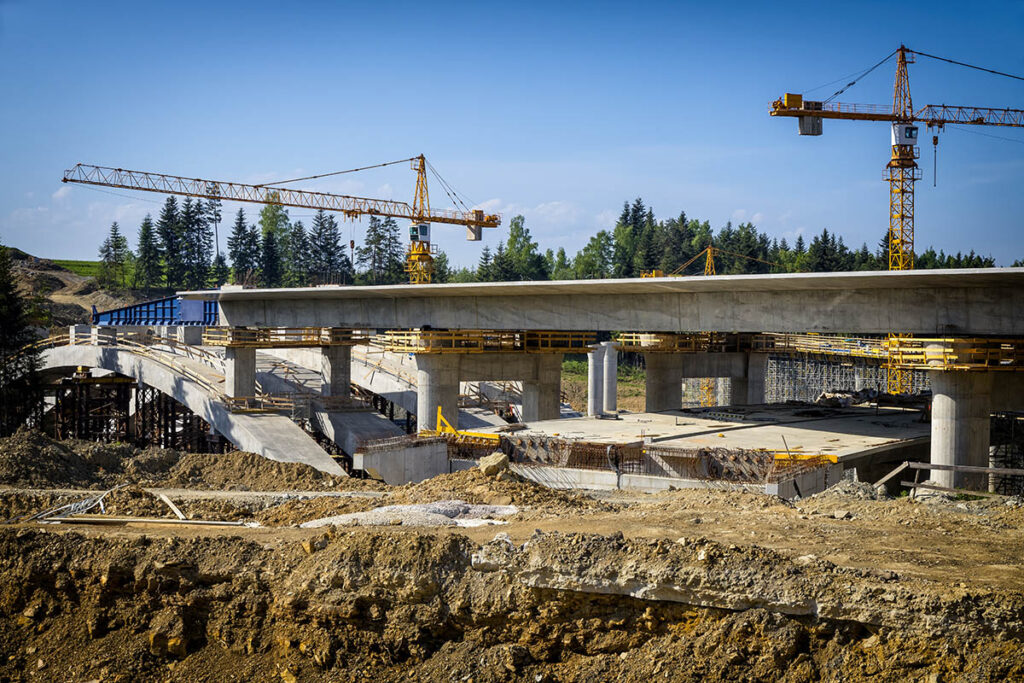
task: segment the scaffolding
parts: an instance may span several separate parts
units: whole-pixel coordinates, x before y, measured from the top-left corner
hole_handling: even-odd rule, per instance
[[[769,403],[792,401],[815,402],[823,392],[843,390],[874,389],[882,393],[887,390],[887,372],[885,366],[867,362],[841,361],[803,356],[782,356],[770,355],[767,362],[765,388],[765,401]],[[931,389],[927,370],[910,370],[910,392],[918,393]]]
[[[991,417],[990,467],[997,468],[1024,469],[1024,413],[997,413]],[[1004,475],[992,473],[989,477],[989,491],[1003,495],[1024,496],[1024,477],[1013,475]]]

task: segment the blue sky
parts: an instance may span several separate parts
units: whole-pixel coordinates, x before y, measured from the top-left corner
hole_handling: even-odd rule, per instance
[[[484,232],[486,245],[503,238],[510,216],[522,212],[540,246],[577,251],[597,229],[611,228],[624,202],[641,195],[661,219],[681,211],[719,226],[748,219],[778,238],[836,230],[852,246],[875,245],[887,228],[887,187],[881,176],[889,154],[889,130],[881,123],[825,121],[822,137],[798,137],[795,120],[769,118],[770,103],[784,91],[805,92],[868,67],[899,46],[1024,75],[1024,3],[923,3],[608,3],[78,2],[0,1],[0,241],[50,258],[92,258],[113,219],[133,238],[143,214],[158,211],[162,196],[125,191],[112,194],[59,183],[63,170],[79,162],[243,182],[258,182],[360,166],[422,154],[464,195],[505,215],[504,227]],[[992,254],[1002,266],[1024,256],[1024,129],[974,127],[943,132],[938,149],[938,187],[933,188],[930,136],[923,146],[917,197],[917,245]],[[920,58],[909,70],[915,105],[938,103],[1024,108],[1024,83]],[[411,201],[415,175],[397,167],[298,185],[315,189]],[[891,103],[894,64],[890,62],[844,94],[841,102]],[[458,264],[475,264],[481,244],[465,242],[463,228],[437,226],[433,238]],[[431,190],[435,208],[449,205],[436,183]],[[808,93],[827,98],[842,82]],[[363,228],[358,222],[344,229],[359,241]],[[292,217],[308,221],[309,211],[291,210]]]

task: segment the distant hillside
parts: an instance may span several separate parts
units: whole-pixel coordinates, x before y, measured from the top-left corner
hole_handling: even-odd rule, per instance
[[[32,323],[40,328],[40,332],[69,325],[89,322],[93,304],[100,310],[123,306],[138,300],[130,293],[115,293],[100,289],[93,274],[98,267],[98,262],[84,261],[40,259],[15,248],[10,248],[19,291],[28,299]]]

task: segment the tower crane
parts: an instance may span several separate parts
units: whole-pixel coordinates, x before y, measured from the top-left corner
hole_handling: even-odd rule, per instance
[[[825,101],[808,101],[800,94],[786,93],[772,104],[771,116],[797,117],[799,135],[822,135],[823,119],[837,119],[887,122],[891,124],[891,155],[883,178],[889,182],[888,270],[908,270],[914,268],[914,183],[922,177],[916,160],[919,156],[917,123],[922,123],[935,131],[932,142],[937,146],[939,132],[948,124],[1024,127],[1024,110],[940,105],[927,105],[917,110],[913,109],[907,65],[914,62],[915,55],[952,63],[1022,80],[1023,78],[908,49],[903,45]],[[887,61],[894,54],[898,55],[892,105],[845,104],[831,100],[868,73]],[[895,368],[890,364],[887,370],[887,384],[889,393],[907,393],[910,389],[910,371]],[[889,340],[890,351],[907,335],[892,333]]]
[[[337,212],[352,220],[366,215],[410,219],[410,239],[405,268],[411,284],[427,284],[433,280],[433,255],[437,252],[430,240],[430,223],[466,225],[468,241],[480,241],[483,228],[496,228],[501,222],[500,215],[487,213],[479,209],[470,210],[463,202],[463,210],[439,210],[430,208],[427,181],[427,169],[432,169],[423,155],[361,168],[255,185],[202,179],[81,164],[65,171],[62,182],[101,186],[195,197],[316,209]],[[413,204],[390,200],[365,198],[281,187],[289,183],[408,162],[417,173]],[[436,175],[454,201],[459,201],[449,186]]]

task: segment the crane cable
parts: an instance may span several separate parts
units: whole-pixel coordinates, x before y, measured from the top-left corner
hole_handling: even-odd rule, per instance
[[[263,187],[272,186],[307,180],[317,179],[332,176],[350,173],[404,163],[414,161],[416,157],[409,158],[362,167],[296,178],[265,183],[254,185],[254,187]]]
[[[830,102],[839,95],[846,91],[850,87],[857,83],[862,78],[876,69],[887,61],[899,51],[895,49],[884,58],[873,66],[869,68],[830,96],[824,102]]]
[[[1014,79],[1024,81],[1024,77],[965,63],[954,60],[925,53],[913,50],[908,50],[914,54],[941,61],[974,69],[981,71]]]

